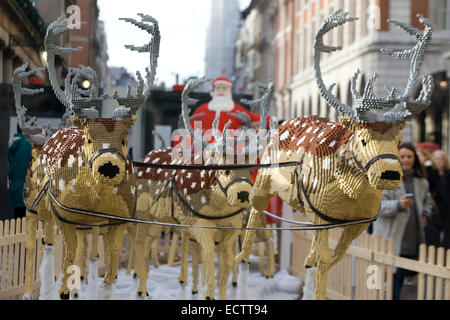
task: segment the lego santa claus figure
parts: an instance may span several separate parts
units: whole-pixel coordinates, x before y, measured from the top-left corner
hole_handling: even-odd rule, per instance
[[[190,121],[193,128],[195,121],[201,121],[202,127],[205,130],[213,128],[213,123],[216,117],[220,117],[218,128],[222,131],[227,123],[231,120],[231,124],[228,129],[240,129],[251,128],[256,129],[259,127],[260,115],[251,112],[247,110],[233,101],[231,89],[232,85],[231,81],[225,77],[219,77],[213,81],[212,85],[213,87],[211,94],[212,100],[196,109],[192,115],[194,119]],[[269,128],[270,120],[268,116],[267,121],[267,128]]]

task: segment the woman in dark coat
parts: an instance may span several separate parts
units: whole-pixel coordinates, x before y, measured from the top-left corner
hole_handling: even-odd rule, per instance
[[[434,152],[432,156],[435,163],[438,174],[437,181],[435,182],[436,188],[434,191],[435,194],[434,197],[437,206],[439,210],[440,221],[442,222],[443,234],[443,240],[441,245],[447,249],[450,249],[450,166],[448,157],[446,153],[440,150]]]

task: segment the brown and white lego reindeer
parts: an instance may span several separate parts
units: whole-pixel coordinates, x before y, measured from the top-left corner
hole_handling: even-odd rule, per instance
[[[287,121],[279,126],[277,135],[271,139],[262,160],[263,163],[275,158],[280,162],[297,162],[297,167],[267,169],[259,171],[251,196],[252,209],[248,226],[253,227],[267,205],[273,194],[277,194],[295,209],[306,214],[309,221],[316,225],[331,224],[339,224],[349,222],[367,222],[345,226],[332,257],[328,244],[328,228],[315,231],[311,251],[305,262],[306,267],[317,267],[315,278],[316,288],[315,299],[326,299],[327,271],[342,258],[351,242],[369,226],[367,219],[377,218],[383,188],[390,191],[399,185],[403,175],[399,158],[398,146],[402,138],[402,131],[408,119],[429,107],[433,84],[431,76],[424,77],[422,91],[416,100],[413,96],[413,90],[425,52],[431,39],[432,29],[428,21],[419,15],[420,21],[426,26],[424,31],[408,27],[398,22],[394,22],[416,38],[418,42],[414,49],[402,52],[384,51],[382,52],[398,58],[411,59],[411,74],[405,94],[397,97],[395,89],[390,90],[388,98],[379,100],[372,91],[375,77],[371,78],[362,96],[355,89],[358,72],[353,79],[352,90],[356,100],[356,105],[352,107],[341,103],[332,93],[332,87],[327,89],[322,80],[320,68],[320,53],[337,51],[341,48],[323,45],[323,36],[336,27],[355,19],[338,11],[323,22],[315,38],[314,49],[314,66],[318,87],[323,98],[340,113],[339,123],[333,123],[316,116],[301,117]],[[249,263],[249,253],[255,230],[247,230],[242,252],[236,257],[238,262]]]
[[[207,299],[213,299],[215,291],[214,262],[215,234],[220,233],[224,262],[218,277],[219,294],[221,299],[226,299],[226,287],[233,263],[233,254],[234,243],[241,230],[223,230],[217,231],[214,227],[242,227],[242,210],[249,206],[248,197],[252,187],[251,170],[216,170],[212,169],[194,170],[174,170],[141,167],[137,170],[138,191],[139,195],[137,207],[141,218],[184,225],[193,225],[207,228],[190,228],[180,232],[188,232],[189,236],[196,240],[199,244],[203,263],[202,271],[203,275],[202,280],[207,285],[203,296]],[[139,278],[138,296],[148,296],[146,289],[148,271],[148,243],[146,239],[148,235],[154,236],[160,232],[159,227],[151,227],[139,223],[137,230],[135,247],[136,255],[137,274]],[[222,164],[222,149],[225,138],[221,138],[215,135],[216,143],[212,146],[195,140],[196,134],[191,126],[188,114],[188,105],[195,104],[195,100],[189,97],[190,92],[208,80],[202,79],[189,81],[182,95],[182,113],[187,135],[196,143],[214,153],[218,162]],[[212,159],[203,159],[203,153],[199,155],[192,154],[190,158],[176,156],[180,149],[168,148],[160,150],[154,150],[145,157],[144,163],[159,165],[190,165],[206,166],[214,164]],[[186,274],[183,270],[179,280],[185,283]],[[186,250],[187,241],[183,241],[182,252]],[[182,260],[182,266],[186,264],[186,255]]]
[[[27,208],[26,221],[27,236],[26,243],[26,248],[27,262],[25,273],[25,293],[23,298],[28,300],[32,298],[34,271],[34,258],[36,251],[36,229],[38,220],[44,221],[44,236],[42,240],[44,244],[44,257],[41,264],[47,264],[46,274],[41,275],[41,281],[42,285],[40,293],[41,299],[51,298],[53,286],[52,285],[54,275],[53,266],[53,258],[54,226],[53,215],[40,200],[43,195],[44,186],[41,182],[45,179],[45,173],[43,168],[40,164],[41,159],[39,157],[48,139],[57,131],[70,125],[70,110],[66,106],[66,111],[57,127],[51,127],[48,123],[38,127],[35,118],[26,121],[26,115],[27,109],[21,105],[21,95],[34,95],[43,91],[41,90],[22,88],[22,81],[31,75],[45,70],[45,68],[41,68],[27,72],[28,65],[25,64],[15,70],[13,76],[13,86],[18,123],[24,134],[32,146],[32,158],[24,187],[24,202]],[[75,74],[84,74],[88,76],[85,68],[75,69],[71,68],[66,79],[65,92],[72,90],[72,81]]]
[[[95,227],[108,225],[105,241],[109,244],[110,252],[105,279],[106,298],[110,298],[113,290],[112,285],[116,278],[123,235],[127,225],[122,222],[107,217],[112,215],[127,218],[133,217],[135,213],[136,197],[136,187],[132,162],[128,154],[127,143],[127,135],[137,118],[135,114],[149,94],[155,75],[160,40],[158,24],[155,19],[146,15],[140,14],[142,22],[131,19],[123,19],[148,32],[152,37],[151,42],[141,47],[125,46],[134,51],[149,52],[151,56],[151,70],[147,70],[146,84],[138,72],[139,83],[137,87],[130,87],[126,97],[113,96],[122,107],[117,107],[111,119],[101,119],[96,108],[100,107],[105,97],[99,97],[97,92],[92,91],[87,98],[77,93],[75,88],[68,92],[60,89],[55,69],[55,55],[70,54],[81,49],[60,48],[56,43],[59,36],[70,30],[67,26],[67,20],[64,16],[49,25],[45,41],[45,47],[48,54],[48,67],[51,85],[58,99],[72,112],[71,121],[77,128],[65,128],[55,133],[45,144],[38,159],[38,165],[45,174],[40,183],[43,187],[43,198],[39,205],[43,206],[54,215],[54,220],[62,234],[64,248],[63,277],[59,292],[61,299],[69,299],[68,267],[74,265],[77,241],[77,227]],[[73,86],[79,85],[74,81]]]

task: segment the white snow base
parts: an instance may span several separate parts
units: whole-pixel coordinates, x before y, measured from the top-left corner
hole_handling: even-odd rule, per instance
[[[114,300],[115,298],[115,284],[109,285],[105,283],[104,282],[100,290],[100,294],[99,296],[100,300]]]
[[[54,257],[53,253],[54,249],[53,246],[45,245],[44,252],[39,271],[39,275],[41,282],[40,295],[39,300],[54,300],[59,298],[55,295],[56,289],[55,275],[54,268]]]
[[[87,296],[88,300],[97,300],[98,298],[98,259],[91,259],[89,264],[88,275],[88,281],[87,290],[88,294]]]
[[[305,280],[305,284],[303,290],[303,295],[302,300],[315,300],[315,281],[314,283],[315,274],[317,270],[317,268],[313,267],[315,268],[308,268]]]
[[[186,288],[186,284],[182,283],[184,284],[180,284],[180,289],[179,294],[177,299],[180,300],[187,300]]]
[[[248,280],[249,278],[249,271],[250,265],[247,263],[242,263],[239,265],[238,282],[238,286],[239,294],[238,296],[239,300],[249,300],[250,297]]]

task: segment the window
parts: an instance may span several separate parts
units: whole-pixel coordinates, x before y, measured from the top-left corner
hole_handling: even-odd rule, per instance
[[[432,2],[433,8],[433,17],[434,23],[436,28],[441,30],[450,29],[450,7],[449,0],[435,0]]]

